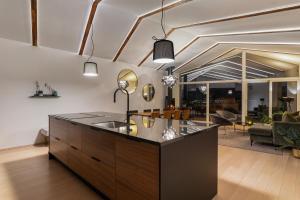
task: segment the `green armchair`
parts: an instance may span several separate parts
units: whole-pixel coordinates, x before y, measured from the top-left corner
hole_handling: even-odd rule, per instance
[[[281,122],[275,121],[277,122],[273,122],[273,134],[274,144],[280,146],[294,146],[292,147],[300,148],[300,122]]]

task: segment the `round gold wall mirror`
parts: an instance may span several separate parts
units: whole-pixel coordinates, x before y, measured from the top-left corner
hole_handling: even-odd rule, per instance
[[[138,80],[137,76],[132,70],[128,69],[124,69],[123,71],[122,69],[120,73],[119,73],[117,82],[119,86],[120,81],[122,82],[126,81],[128,82],[128,86],[126,88],[130,95],[131,94],[132,94],[136,89],[138,85]]]
[[[149,102],[154,98],[155,92],[154,86],[151,84],[147,84],[143,87],[142,94],[142,95],[145,100],[145,101]]]

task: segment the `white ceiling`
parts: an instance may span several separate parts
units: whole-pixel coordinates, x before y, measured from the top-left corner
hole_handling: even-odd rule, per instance
[[[30,13],[30,1],[18,0],[1,0],[0,3],[0,37],[13,40],[30,43],[31,41],[31,36]]]
[[[228,46],[223,50],[217,52],[219,53],[212,56],[217,56],[222,53],[227,51],[234,47],[258,49],[261,50],[267,49],[265,50],[284,52],[291,52],[300,53],[300,31],[296,32],[290,33],[266,34],[239,36],[214,37],[214,43],[222,43],[214,49],[215,50],[223,48],[219,46]],[[199,52],[192,52],[191,49],[193,48],[188,48],[185,52],[181,54],[176,57],[176,66],[180,66],[187,62],[186,57],[190,57],[191,58],[198,55],[202,51],[208,48],[207,44],[204,48],[199,47]],[[190,65],[194,65],[201,66],[206,59],[210,57],[209,55],[214,51],[211,49],[210,51],[199,57],[189,64],[183,67],[182,70],[189,68],[191,68]],[[192,45],[195,49],[204,42],[200,39]],[[284,44],[291,44],[289,45],[282,45]],[[258,45],[262,43],[264,45]],[[293,45],[297,43],[299,45]]]
[[[88,0],[87,1],[77,0],[38,0],[38,40],[39,45],[59,49],[75,52],[77,52],[79,48],[83,33],[83,27],[85,27],[88,15],[88,9],[91,5]]]
[[[170,25],[174,27],[180,26],[193,23],[211,20],[228,17],[249,13],[267,10],[269,9],[283,7],[299,3],[299,1],[293,0],[287,0],[283,1],[277,0],[263,0],[265,1],[257,0],[246,1],[232,0],[213,1],[211,0],[193,0],[192,2],[168,11],[166,14],[167,20]],[[159,22],[161,16],[157,15],[150,18]],[[200,28],[203,30],[203,27]],[[193,29],[190,30],[193,32]]]
[[[295,64],[299,66],[300,64],[300,54],[298,55],[286,54],[282,53],[266,52],[252,51],[248,51],[249,53],[260,56],[270,58],[276,60],[280,60],[288,63]]]
[[[188,81],[202,81],[203,77],[207,78],[207,74],[211,78],[224,80],[231,79],[242,79],[242,55],[239,49],[237,49],[229,53],[231,56],[224,56],[222,60],[219,60],[201,67],[193,69],[194,70],[184,73],[184,74],[188,76]],[[290,76],[284,73],[288,70],[297,71],[299,64],[293,64],[273,59],[274,58],[265,57],[261,56],[267,54],[276,58],[274,54],[270,52],[259,52],[254,50],[252,51],[247,51],[246,57],[247,59],[246,66],[247,64],[247,78],[260,78],[275,77]],[[238,53],[233,56],[232,57],[232,52]],[[280,55],[286,55],[285,53]]]
[[[247,50],[249,49],[256,50],[262,50],[262,51],[266,50],[271,52],[275,51],[276,52],[284,52],[299,53],[300,45],[259,45],[233,44],[221,44],[216,47],[189,64],[179,69],[177,72],[180,73],[191,70],[192,69],[196,67],[199,67],[206,64],[217,57],[230,50],[234,48],[239,48]]]
[[[90,9],[92,4],[92,0],[38,0],[38,45],[78,53]],[[161,4],[161,0],[103,0],[99,3],[94,22],[94,30],[95,56],[104,58],[113,59],[138,17],[159,8]],[[300,46],[290,45],[279,45],[278,43],[300,43],[300,31],[291,33],[257,34],[247,35],[218,36],[201,38],[177,56],[174,65],[178,67],[217,43],[234,43],[232,44],[220,44],[177,71],[181,72],[198,67],[234,47],[300,53]],[[300,4],[300,0],[253,0],[249,1],[231,0],[214,1],[210,0],[194,0],[166,11],[166,18],[167,30],[184,25],[257,12]],[[260,16],[180,29],[175,30],[169,37],[174,43],[176,53],[198,35],[225,34],[239,32],[250,32],[289,29],[300,29],[300,9],[287,11]],[[23,42],[31,43],[31,25],[30,0],[0,0],[0,37]],[[162,33],[160,26],[160,13],[143,19],[119,56],[118,60],[138,65],[152,49],[153,41],[152,36],[161,37]],[[160,65],[153,64],[151,56],[143,63],[142,67],[158,68]],[[91,48],[91,43],[89,39],[84,53],[89,55]],[[177,2],[177,0],[166,0],[165,4]],[[300,61],[293,57],[292,63]],[[277,45],[265,45],[265,43],[273,43]],[[258,42],[262,44],[247,44]],[[268,54],[263,56],[273,56]]]

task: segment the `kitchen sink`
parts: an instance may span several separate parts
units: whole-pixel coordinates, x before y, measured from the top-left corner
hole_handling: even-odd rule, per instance
[[[128,124],[124,122],[114,121],[110,121],[108,122],[103,122],[95,124],[93,125],[96,126],[106,128],[116,129],[117,128],[124,128],[122,127],[126,128],[128,125]]]

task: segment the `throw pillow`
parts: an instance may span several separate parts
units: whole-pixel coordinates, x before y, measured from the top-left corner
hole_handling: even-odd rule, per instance
[[[296,116],[298,115],[299,116],[298,112],[294,113],[292,113],[284,112],[282,119],[283,122],[297,122]]]
[[[296,116],[296,118],[295,116],[296,122],[300,122],[300,116]]]

